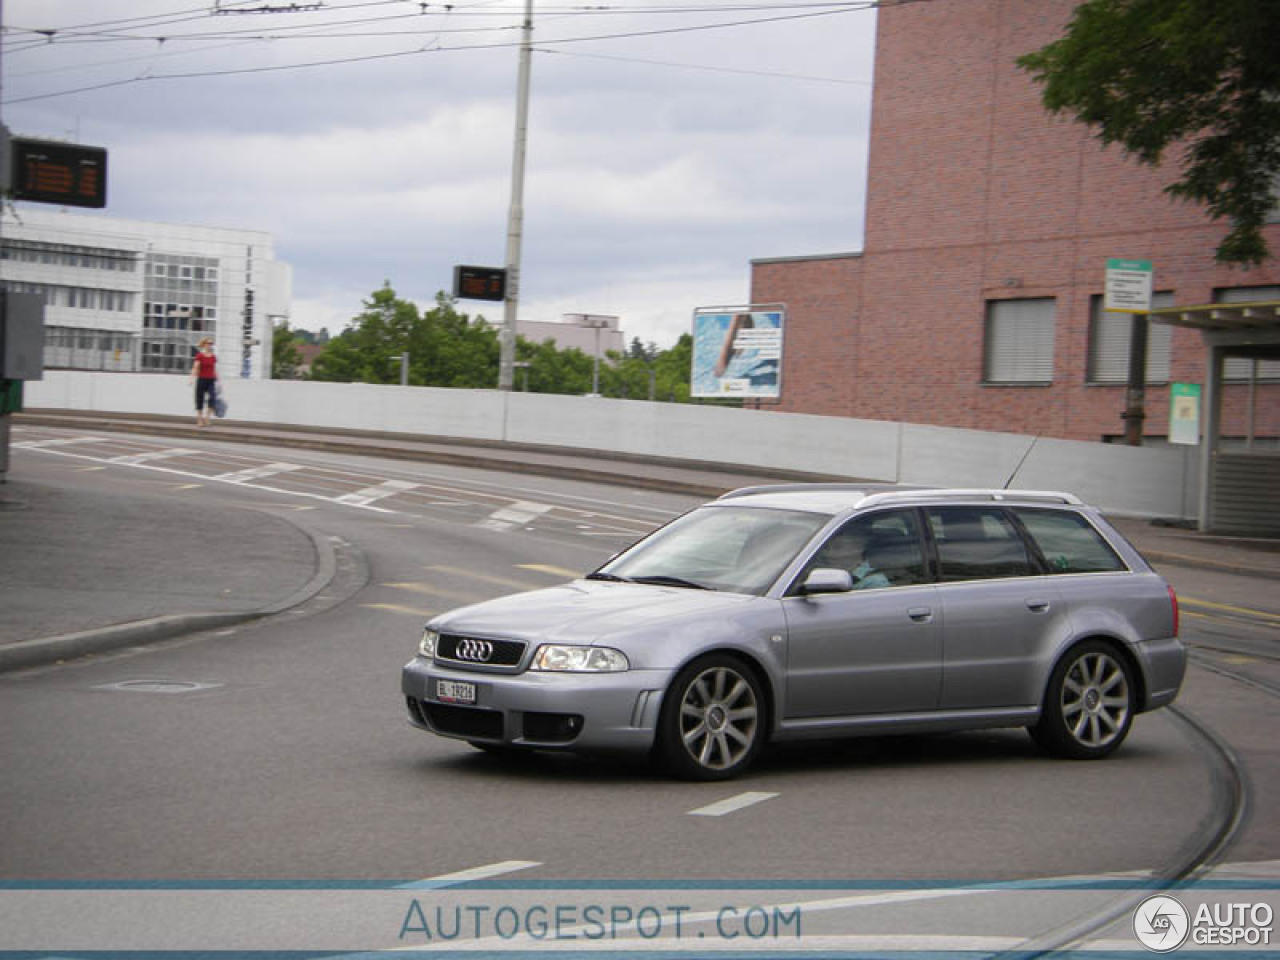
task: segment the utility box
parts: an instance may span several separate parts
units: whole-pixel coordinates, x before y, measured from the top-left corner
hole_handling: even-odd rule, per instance
[[[39,380],[43,379],[45,333],[44,324],[44,302],[38,294],[0,291],[0,380]]]

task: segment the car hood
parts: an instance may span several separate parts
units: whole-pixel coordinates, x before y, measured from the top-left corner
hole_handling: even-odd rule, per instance
[[[748,595],[639,584],[579,580],[561,586],[507,596],[456,610],[433,619],[428,626],[440,632],[486,637],[586,644],[611,641],[633,632],[649,632],[654,625],[685,619],[720,619],[730,610],[760,599]]]

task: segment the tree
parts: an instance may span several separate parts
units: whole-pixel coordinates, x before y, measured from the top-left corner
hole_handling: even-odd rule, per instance
[[[1215,253],[1220,262],[1247,265],[1260,263],[1270,255],[1261,229],[1277,206],[1276,178],[1280,157],[1280,0],[1090,0],[1078,6],[1063,38],[1017,60],[1042,86],[1042,101],[1052,113],[1067,112],[1094,128],[1104,144],[1118,143],[1142,162],[1157,167],[1169,148],[1186,147],[1183,177],[1166,188],[1169,195],[1204,204],[1214,219],[1226,220],[1231,228]]]
[[[297,379],[298,369],[304,359],[297,348],[296,331],[291,331],[286,319],[274,328],[272,343],[271,377],[275,379]]]
[[[364,303],[365,310],[353,320],[350,327],[331,340],[324,353],[317,357],[312,367],[311,378],[315,380],[347,382],[398,383],[400,374],[399,357],[408,346],[412,330],[421,320],[417,307],[412,302],[398,299],[388,281]]]

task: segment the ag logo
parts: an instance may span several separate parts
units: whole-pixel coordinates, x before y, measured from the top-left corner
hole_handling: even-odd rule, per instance
[[[1190,916],[1178,900],[1166,895],[1155,895],[1144,900],[1136,910],[1133,921],[1134,934],[1143,946],[1154,952],[1163,953],[1175,950],[1185,942],[1190,929]]]

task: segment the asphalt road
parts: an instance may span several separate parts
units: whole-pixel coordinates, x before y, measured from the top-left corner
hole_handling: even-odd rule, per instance
[[[36,450],[15,450],[15,476],[73,493],[137,500],[226,524],[278,524],[285,550],[321,535],[337,545],[338,572],[327,590],[300,608],[262,620],[0,677],[0,879],[25,881],[362,880],[409,882],[513,863],[527,880],[628,882],[823,881],[962,883],[1165,870],[1208,841],[1231,799],[1206,732],[1221,738],[1246,774],[1247,802],[1221,861],[1280,860],[1280,764],[1276,763],[1280,694],[1275,625],[1246,613],[1275,590],[1275,582],[1174,567],[1164,571],[1182,593],[1214,603],[1184,617],[1183,632],[1197,656],[1178,707],[1200,730],[1168,710],[1139,717],[1125,749],[1104,763],[1082,764],[1045,759],[1021,731],[862,740],[773,750],[747,777],[727,784],[681,784],[643,766],[546,756],[507,762],[407,726],[398,677],[429,614],[508,592],[544,586],[587,570],[695,499],[661,492],[314,453],[233,449],[203,440],[189,462],[168,460],[168,472]],[[266,468],[286,460],[302,468],[261,474],[253,483],[212,482],[199,478]],[[256,559],[246,556],[239,574],[251,590]],[[103,563],[103,583],[128,579]],[[729,812],[709,817],[705,809],[724,800]],[[121,535],[139,517],[121,516]]]

